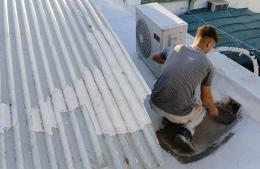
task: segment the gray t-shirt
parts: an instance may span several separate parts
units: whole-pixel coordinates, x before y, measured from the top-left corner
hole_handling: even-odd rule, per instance
[[[176,46],[171,46],[162,50],[160,54],[162,58],[166,60],[163,69],[162,73],[157,81],[154,86],[152,92],[151,99],[156,106],[166,112],[176,115],[186,115],[190,113],[194,107],[195,103],[194,93],[196,88],[201,84],[207,86],[211,86],[214,72],[213,66],[211,62],[203,52],[201,49],[193,48],[190,46],[178,45]]]

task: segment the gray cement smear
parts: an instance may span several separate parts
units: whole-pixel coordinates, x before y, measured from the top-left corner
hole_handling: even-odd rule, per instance
[[[220,112],[220,115],[216,118],[211,117],[208,115],[205,117],[200,125],[196,127],[195,131],[195,135],[193,137],[192,142],[195,148],[194,152],[188,152],[183,150],[176,146],[174,142],[174,138],[177,133],[176,126],[172,125],[169,121],[167,122],[164,121],[163,127],[161,130],[157,131],[157,135],[161,145],[164,149],[175,156],[180,162],[185,163],[193,162],[201,159],[211,154],[230,139],[235,134],[230,131],[238,122],[241,117],[240,112],[241,114],[241,105],[231,98],[230,98],[225,102],[217,104]]]

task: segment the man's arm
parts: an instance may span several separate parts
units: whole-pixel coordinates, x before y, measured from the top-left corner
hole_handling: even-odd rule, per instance
[[[209,115],[214,116],[218,116],[219,114],[219,112],[217,108],[214,103],[214,100],[212,95],[211,88],[210,86],[202,85],[201,86],[201,99],[203,106],[205,106],[209,114]]]
[[[159,52],[154,54],[152,57],[152,59],[156,62],[160,64],[164,64],[166,59],[167,59],[168,52],[171,47],[172,46],[165,48]]]
[[[160,64],[164,64],[165,63],[165,59],[161,56],[161,52],[159,52],[155,54],[152,56],[152,59],[156,62]]]

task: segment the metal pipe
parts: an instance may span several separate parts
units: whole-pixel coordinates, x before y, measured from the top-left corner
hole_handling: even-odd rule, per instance
[[[225,51],[236,52],[242,54],[243,54],[248,57],[249,57],[249,58],[252,62],[253,63],[254,73],[257,75],[259,75],[259,67],[258,62],[254,53],[253,53],[248,50],[242,48],[232,47],[219,47],[218,46],[217,51],[221,52]]]

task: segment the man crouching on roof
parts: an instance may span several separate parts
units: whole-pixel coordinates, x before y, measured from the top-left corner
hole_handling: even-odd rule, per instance
[[[195,127],[201,123],[206,112],[206,110],[210,116],[218,116],[219,112],[215,105],[211,90],[211,86],[214,73],[213,65],[206,55],[211,49],[213,49],[218,41],[218,35],[215,29],[208,25],[204,25],[198,29],[192,46],[178,45],[169,47],[164,49],[159,53],[153,55],[153,59],[154,61],[164,65],[162,73],[156,83],[155,83],[152,91],[150,103],[153,110],[174,124],[178,127],[178,133],[174,139],[177,145],[187,150],[193,151],[194,147],[191,141],[195,131],[194,132]],[[202,103],[196,103],[194,94],[196,88],[201,84],[201,99]]]

